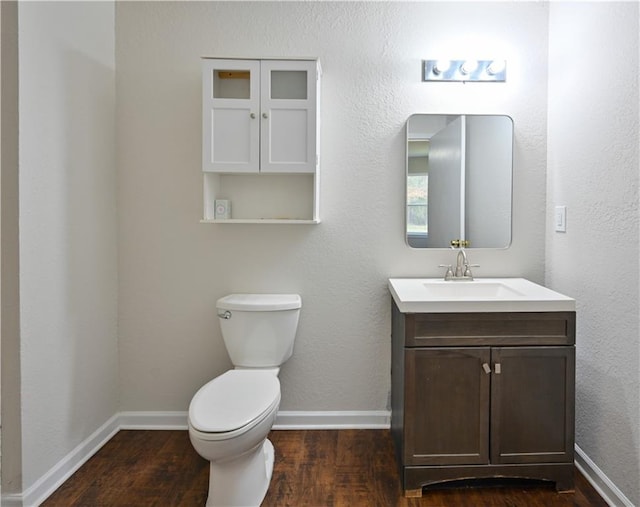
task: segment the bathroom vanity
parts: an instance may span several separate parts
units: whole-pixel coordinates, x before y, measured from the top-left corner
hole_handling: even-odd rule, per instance
[[[444,282],[440,280],[391,279],[388,286],[392,295],[392,408],[391,427],[405,496],[421,496],[423,486],[454,480],[505,477],[552,480],[559,491],[573,490],[574,480],[575,300],[522,279],[506,279],[472,282]]]

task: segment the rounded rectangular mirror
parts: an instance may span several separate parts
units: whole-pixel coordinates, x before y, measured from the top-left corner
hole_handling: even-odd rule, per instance
[[[453,241],[470,248],[507,248],[511,241],[513,131],[513,120],[505,115],[448,115],[414,114],[407,120],[406,201],[406,240],[409,246],[416,248],[449,248]]]

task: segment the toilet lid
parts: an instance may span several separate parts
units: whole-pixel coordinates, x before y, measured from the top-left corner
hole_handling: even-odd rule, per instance
[[[252,311],[276,311],[296,309],[301,308],[301,297],[297,294],[231,294],[217,300],[216,307],[221,310]]]
[[[259,417],[279,401],[280,393],[280,386],[278,378],[273,372],[257,370],[230,370],[212,380],[199,389],[192,399],[189,409],[189,417],[191,425],[197,430],[203,432],[229,432],[243,427]]]

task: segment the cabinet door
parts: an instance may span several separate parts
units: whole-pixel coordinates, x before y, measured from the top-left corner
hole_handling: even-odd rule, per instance
[[[405,350],[405,434],[404,465],[486,464],[489,460],[489,405],[490,375],[487,370],[490,360],[490,348],[418,348]]]
[[[260,61],[247,60],[204,59],[203,64],[203,171],[238,173],[259,172],[260,86]]]
[[[297,173],[312,172],[316,171],[317,155],[317,93],[318,67],[315,61],[273,61],[261,61],[261,168],[262,172]]]
[[[491,349],[494,373],[492,377],[491,434],[491,459],[493,463],[530,463],[573,462],[574,438],[575,351],[574,347],[507,347]]]

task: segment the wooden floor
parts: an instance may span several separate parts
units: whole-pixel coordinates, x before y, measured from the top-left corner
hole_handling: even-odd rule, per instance
[[[543,483],[511,483],[478,487],[426,489],[422,498],[403,498],[389,430],[316,430],[311,431],[273,431],[269,437],[275,446],[276,458],[271,486],[262,506],[320,507],[463,506],[483,507],[564,506],[608,506],[576,470],[576,493],[557,494],[552,485]],[[186,431],[121,431],[41,505],[45,507],[63,506],[102,507],[178,506],[191,507],[204,506],[208,488],[208,463],[197,455],[191,445]]]

